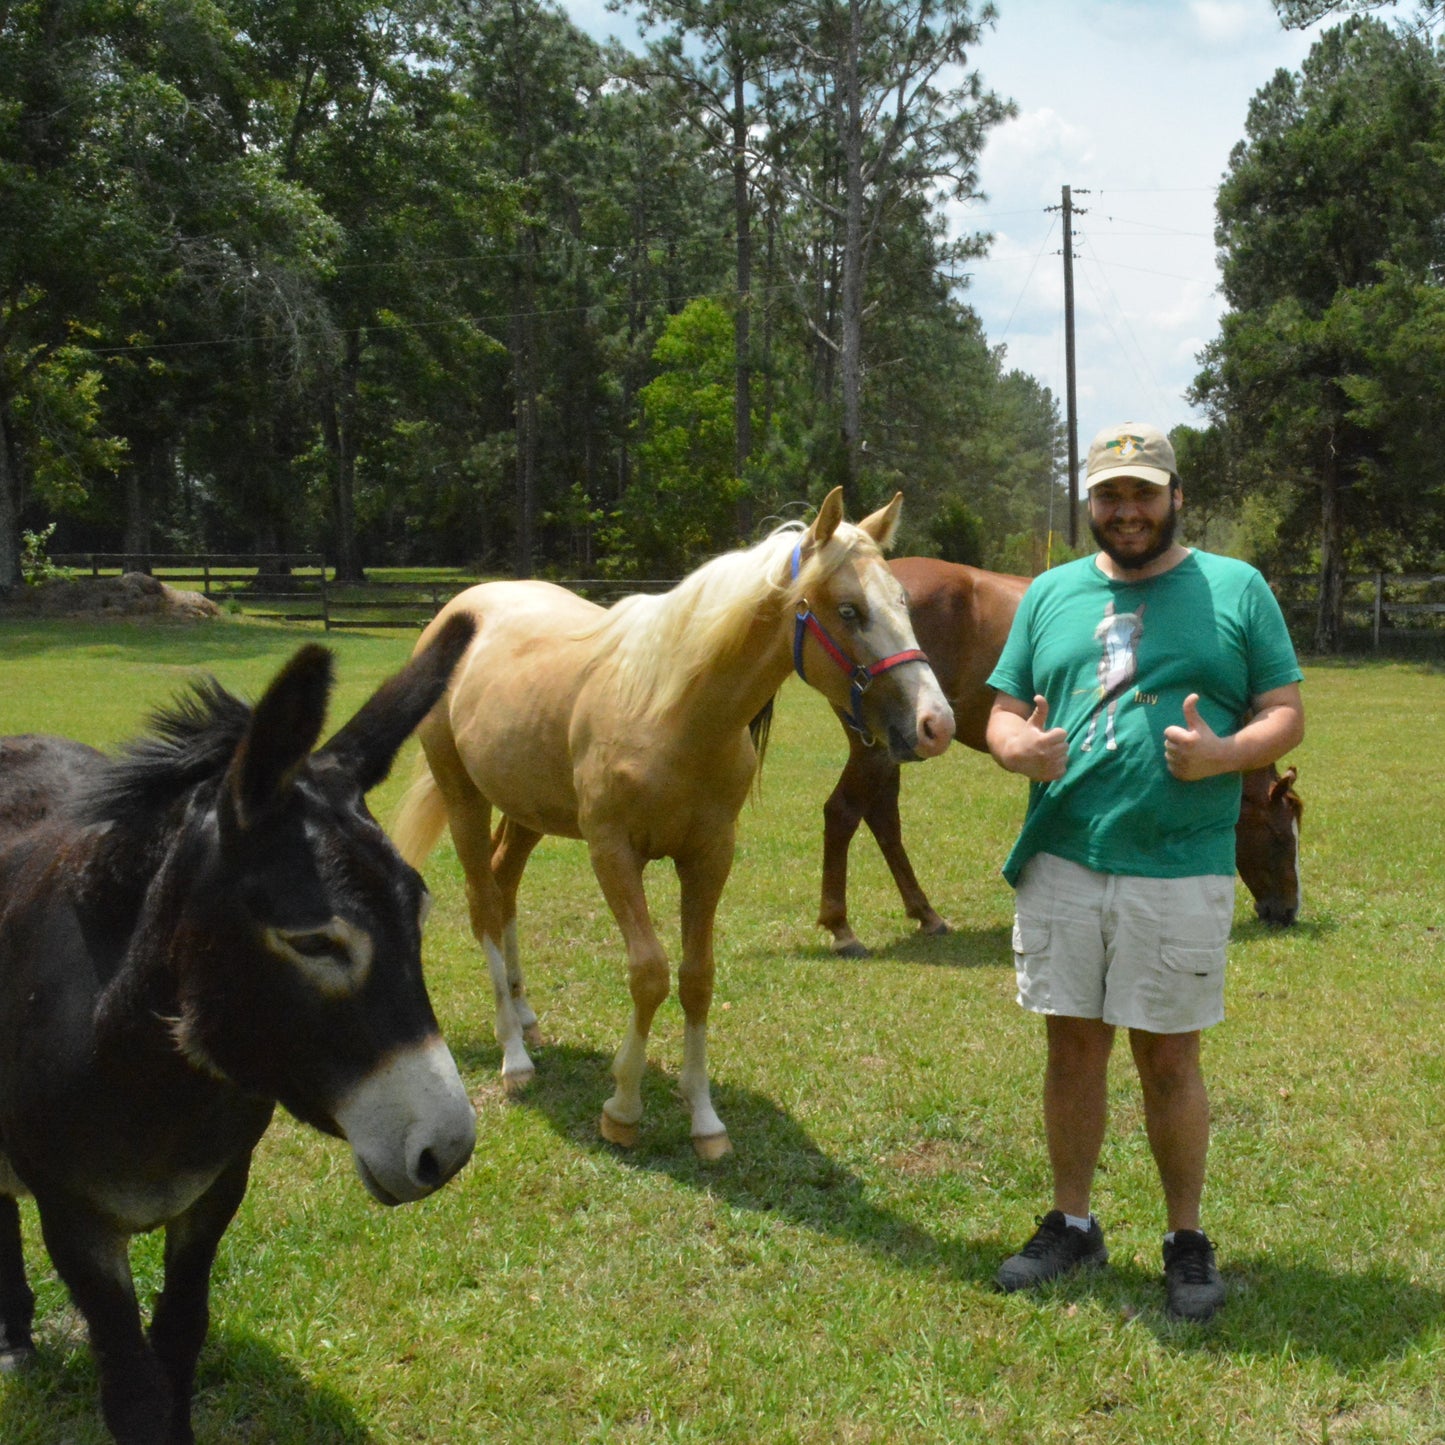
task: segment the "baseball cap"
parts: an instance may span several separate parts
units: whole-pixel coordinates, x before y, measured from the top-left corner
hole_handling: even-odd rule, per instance
[[[1092,440],[1088,455],[1085,484],[1086,491],[1097,483],[1119,477],[1131,477],[1165,487],[1177,474],[1177,463],[1174,451],[1166,435],[1156,427],[1144,422],[1125,422],[1102,430]]]

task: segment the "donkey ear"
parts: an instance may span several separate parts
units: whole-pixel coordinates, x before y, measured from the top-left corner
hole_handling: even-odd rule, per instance
[[[843,488],[838,486],[828,493],[819,509],[818,513],[809,530],[811,545],[814,550],[823,546],[829,541],[843,518]]]
[[[858,522],[859,529],[872,538],[881,550],[889,550],[896,534],[902,503],[902,493],[898,491],[887,506]]]
[[[355,776],[364,793],[384,780],[400,747],[445,692],[454,670],[473,639],[477,625],[470,615],[458,612],[449,617],[426,646],[416,653],[404,669],[383,684],[319,754],[336,762]]]
[[[236,750],[227,773],[225,791],[236,824],[243,831],[286,795],[300,766],[306,760],[320,735],[333,676],[332,653],[317,644],[302,647],[278,674],[253,709],[247,730]]]

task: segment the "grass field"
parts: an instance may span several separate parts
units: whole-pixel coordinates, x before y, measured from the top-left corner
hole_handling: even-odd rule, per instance
[[[628,1157],[599,1142],[595,1125],[627,1010],[620,943],[577,844],[545,840],[523,886],[522,941],[547,1043],[525,1099],[502,1099],[488,990],[467,930],[455,858],[444,845],[427,868],[437,900],[426,942],[433,1001],[479,1108],[479,1149],[465,1172],[430,1201],[390,1213],[373,1205],[352,1175],[347,1149],[281,1119],[259,1149],[249,1199],[221,1247],[195,1417],[201,1442],[818,1442],[1421,1442],[1445,1440],[1445,899],[1445,760],[1441,673],[1408,664],[1307,664],[1308,739],[1294,756],[1306,805],[1304,919],[1282,934],[1254,923],[1243,888],[1230,960],[1227,1021],[1205,1040],[1215,1126],[1205,1217],[1233,1294],[1212,1328],[1169,1323],[1158,1278],[1161,1205],[1125,1047],[1112,1071],[1112,1123],[1095,1200],[1114,1258],[1109,1271],[1027,1299],[994,1294],[990,1277],[1048,1203],[1039,1117],[1040,1027],[1015,1006],[1008,943],[1012,896],[997,872],[1024,805],[1023,784],[961,749],[905,774],[905,825],[921,880],[956,931],[938,940],[913,936],[871,843],[853,849],[853,925],[879,952],[869,961],[835,959],[815,926],[823,804],[846,751],[840,730],[816,697],[794,681],[782,692],[761,799],[743,813],[739,854],[722,906],[711,1049],[715,1098],[737,1152],[718,1166],[697,1163],[673,1083],[681,1052],[681,1011],[670,1001],[654,1028],[642,1144]],[[228,622],[193,630],[0,626],[0,732],[50,729],[104,745],[125,738],[198,667],[253,695],[301,637],[294,631]],[[11,1445],[95,1445],[103,1440],[84,1332],[49,1268],[29,1209],[27,1247],[39,1304],[40,1369],[0,1386],[0,1440]],[[338,635],[338,723],[407,652],[409,638]],[[676,947],[675,880],[660,866],[648,876],[664,939]],[[158,1286],[159,1240],[134,1248],[143,1295]],[[399,795],[402,767],[372,800],[384,818]]]

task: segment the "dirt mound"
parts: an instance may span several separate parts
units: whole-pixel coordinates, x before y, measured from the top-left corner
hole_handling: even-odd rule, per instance
[[[8,599],[0,600],[0,615],[37,617],[114,618],[153,618],[171,621],[202,621],[218,616],[221,609],[201,593],[176,589],[147,574],[133,572],[110,578],[85,578],[50,582],[39,586],[18,588]]]

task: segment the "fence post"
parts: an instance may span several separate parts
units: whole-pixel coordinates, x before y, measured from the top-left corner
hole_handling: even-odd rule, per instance
[[[323,628],[324,632],[332,631],[329,610],[329,600],[325,559],[322,555],[320,569],[320,587]]]
[[[1384,580],[1384,573],[1376,570],[1374,577],[1373,647],[1376,652],[1380,650],[1382,625]]]

